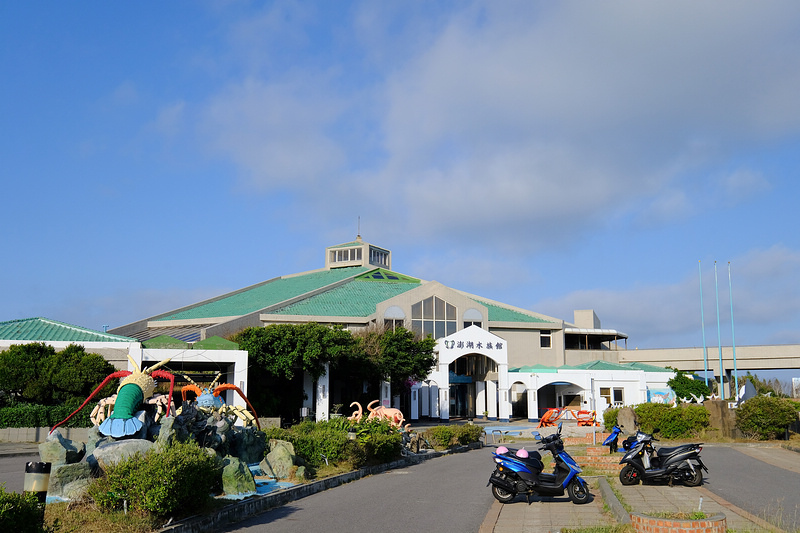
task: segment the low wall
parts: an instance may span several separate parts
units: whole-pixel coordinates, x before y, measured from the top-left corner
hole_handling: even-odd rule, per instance
[[[631,513],[631,524],[636,532],[647,533],[725,533],[727,530],[727,524],[725,515],[721,513],[710,517],[706,519],[696,520],[664,518],[658,518],[639,513]]]
[[[40,443],[45,441],[51,429],[48,427],[37,427],[35,428],[0,428],[0,442]],[[66,428],[60,427],[58,430],[62,436],[68,439],[84,442],[88,441],[88,428]]]
[[[51,429],[48,427],[36,427],[34,428],[0,428],[0,442],[40,443],[45,441]],[[88,428],[71,428],[59,427],[58,430],[63,437],[72,440],[84,442],[88,440]],[[281,421],[280,417],[260,417],[259,422],[262,429],[270,427],[280,427]]]

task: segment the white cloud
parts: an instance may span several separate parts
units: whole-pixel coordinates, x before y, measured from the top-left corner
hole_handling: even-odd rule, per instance
[[[128,80],[123,82],[115,88],[112,94],[112,100],[119,105],[129,105],[137,102],[139,98],[138,90],[135,84],[132,81]]]
[[[737,2],[721,13],[719,4],[676,3],[649,5],[616,2],[587,5],[477,4],[453,16],[430,47],[390,73],[386,86],[387,109],[385,125],[388,162],[379,179],[403,184],[405,201],[420,226],[449,230],[456,223],[478,233],[490,226],[496,235],[502,227],[508,239],[520,241],[520,233],[546,220],[552,228],[591,230],[599,213],[613,204],[615,212],[638,211],[642,202],[652,205],[655,220],[670,221],[697,211],[687,197],[685,176],[703,180],[701,171],[741,149],[743,140],[752,141],[800,129],[800,117],[795,100],[782,93],[797,86],[800,57],[787,55],[786,39],[796,43],[797,14],[773,2],[772,9]],[[784,102],[789,113],[779,124],[764,115],[764,88],[783,87],[768,93]],[[503,213],[469,210],[469,216],[453,221],[470,201],[503,207]]]
[[[744,168],[740,168],[733,172],[724,176],[720,181],[720,186],[722,190],[723,196],[729,204],[736,204],[767,192],[772,189],[772,186],[762,173]]]
[[[594,308],[604,327],[620,330],[630,335],[629,347],[674,347],[702,345],[699,275],[698,271],[687,269],[686,277],[671,284],[653,285],[636,285],[627,290],[595,289],[578,290],[561,297],[542,300],[534,304],[533,310],[570,321],[575,309]],[[753,250],[731,261],[731,281],[737,344],[753,345],[797,342],[796,328],[790,329],[789,324],[797,324],[800,319],[800,288],[796,282],[797,274],[800,270],[800,251],[777,245],[765,250]],[[719,294],[723,344],[731,345],[730,307],[727,262],[719,262],[717,266],[718,286],[714,285],[713,264],[702,264],[704,309],[707,344],[716,346],[717,338],[715,296],[718,288]]]
[[[283,188],[301,191],[324,182],[341,168],[346,158],[339,144],[326,132],[341,113],[341,102],[324,91],[325,80],[301,77],[295,80],[273,83],[250,79],[229,86],[210,100],[203,114],[204,127],[210,143],[218,152],[232,159],[242,170],[249,185],[266,191]]]
[[[159,110],[153,126],[158,132],[167,137],[173,137],[180,132],[185,118],[186,101],[178,101],[174,103],[163,107]]]

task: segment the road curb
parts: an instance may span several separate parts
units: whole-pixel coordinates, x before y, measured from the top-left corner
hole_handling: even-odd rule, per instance
[[[604,501],[612,513],[619,524],[630,524],[631,522],[630,513],[625,509],[610,485],[606,477],[600,476],[598,479],[598,483],[601,495]]]

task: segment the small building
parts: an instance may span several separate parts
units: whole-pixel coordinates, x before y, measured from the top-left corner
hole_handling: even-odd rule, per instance
[[[181,383],[183,373],[191,375],[197,372],[222,372],[222,382],[237,384],[247,395],[247,352],[238,349],[237,345],[224,339],[210,338],[201,342],[188,343],[172,337],[161,337],[142,342],[134,338],[89,329],[41,317],[0,322],[0,351],[7,350],[10,346],[37,342],[46,344],[60,351],[71,344],[82,345],[87,352],[101,355],[119,370],[134,370],[128,356],[141,368],[151,366],[167,358],[171,358],[167,369],[176,375],[176,382]],[[232,391],[225,391],[224,398],[227,404],[246,407],[245,402]]]

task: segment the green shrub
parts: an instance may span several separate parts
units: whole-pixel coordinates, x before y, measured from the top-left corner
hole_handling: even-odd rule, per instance
[[[202,507],[210,500],[212,490],[218,486],[221,466],[217,457],[208,453],[193,442],[182,443],[177,442],[166,448],[153,448],[144,454],[136,454],[110,467],[104,476],[92,482],[87,491],[100,508],[109,510],[120,509],[126,500],[129,508],[164,517],[177,512],[186,513]]]
[[[789,425],[798,420],[798,413],[794,402],[780,398],[764,396],[757,396],[746,401],[736,409],[736,425],[747,438],[766,440],[774,439],[784,434]]]
[[[391,434],[373,434],[369,436],[364,444],[364,448],[366,452],[367,461],[374,460],[382,463],[389,462],[399,457],[401,453],[401,437],[399,433]]]
[[[481,437],[483,434],[483,428],[480,426],[472,424],[465,424],[457,427],[455,434],[456,441],[463,446],[471,443],[480,441]]]
[[[437,426],[427,429],[424,433],[429,442],[436,448],[447,448],[455,443],[454,439],[455,435],[454,426],[443,425],[441,426]]]
[[[660,437],[670,439],[686,437],[698,434],[709,425],[709,413],[702,405],[684,404],[674,407],[669,404],[645,403],[633,407],[640,429],[647,433],[652,433],[658,428]],[[607,431],[611,431],[618,420],[619,408],[609,408],[603,414],[604,425]]]
[[[636,406],[635,410],[640,428],[647,433],[652,433],[658,428],[661,437],[669,439],[688,437],[697,434],[709,424],[709,413],[702,405],[690,404],[684,404],[674,407],[668,404],[647,403]]]
[[[12,492],[6,492],[4,484],[0,488],[0,531],[20,533],[49,533],[55,530],[42,525],[43,511],[35,494],[20,494]]]

